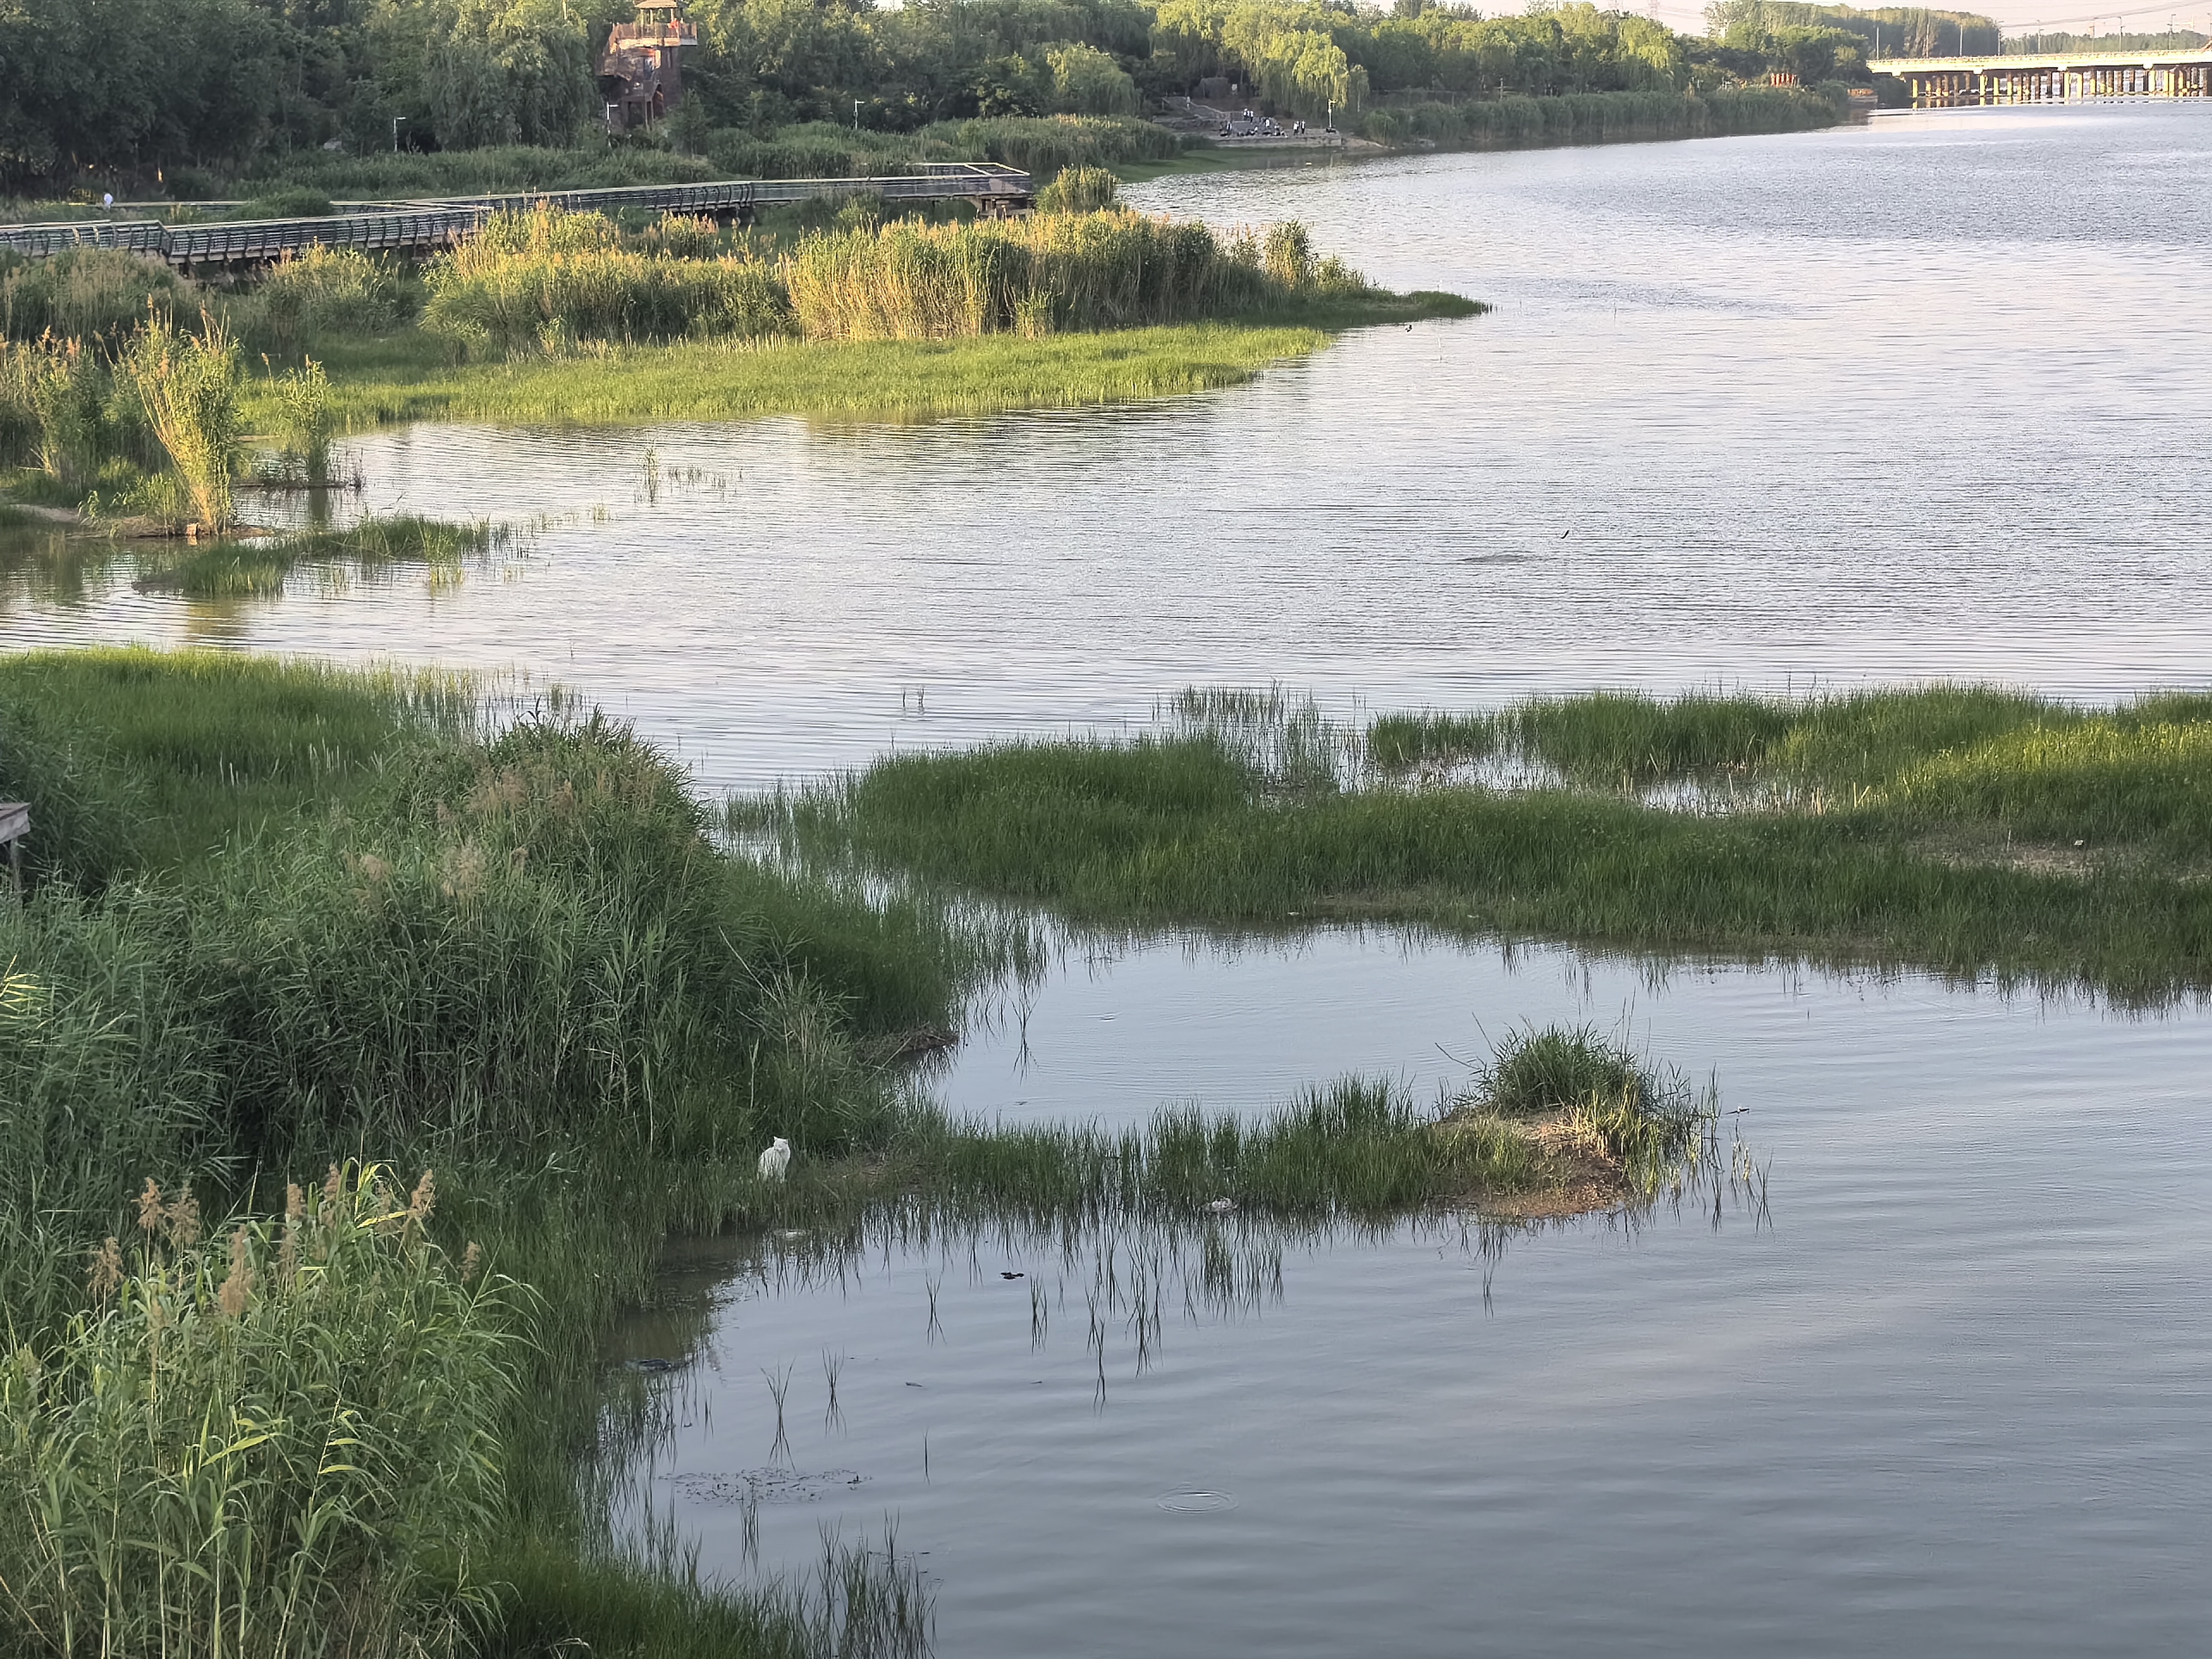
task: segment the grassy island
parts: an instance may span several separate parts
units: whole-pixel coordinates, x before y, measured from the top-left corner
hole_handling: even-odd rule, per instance
[[[1488,714],[1388,716],[1358,732],[1231,698],[1188,698],[1190,731],[1127,743],[1062,741],[891,758],[837,787],[739,806],[741,820],[779,826],[796,848],[1109,921],[1189,917],[1278,927],[1326,917],[1396,919],[1462,932],[1563,938],[1635,951],[1794,956],[1828,963],[1886,963],[2092,988],[2124,1000],[2154,1000],[2212,990],[2212,699],[2158,696],[2097,711],[1984,688],[1929,688],[1792,702],[1745,696],[1646,697],[1611,694],[1525,703]]]
[[[125,253],[90,248],[0,271],[0,462],[16,465],[8,491],[18,500],[161,526],[230,526],[240,480],[297,487],[327,482],[335,434],[386,422],[431,418],[533,423],[745,418],[781,414],[895,417],[1101,404],[1233,386],[1352,326],[1479,313],[1480,305],[1449,294],[1386,294],[1313,247],[1297,223],[1224,234],[1126,210],[1103,169],[1063,171],[1028,220],[884,219],[879,200],[811,208],[744,230],[681,217],[635,222],[545,207],[498,215],[475,240],[414,269],[343,251],[313,248],[238,291],[206,290]]]
[[[855,1551],[823,1594],[721,1591],[611,1547],[587,1478],[606,1396],[599,1346],[617,1310],[647,1298],[671,1235],[804,1227],[823,1250],[858,1249],[891,1227],[1155,1228],[1197,1249],[1458,1208],[1513,1217],[1645,1203],[1713,1162],[1711,1103],[1589,1032],[1521,1033],[1456,1097],[1425,1103],[1358,1079],[1321,1085],[1261,1122],[1171,1109],[1139,1130],[987,1127],[932,1104],[899,1058],[956,1022],[970,989],[1022,963],[1024,945],[960,910],[725,852],[678,767],[605,720],[491,708],[457,678],[349,672],[228,655],[90,651],[0,657],[0,796],[32,805],[28,900],[0,904],[0,1642],[15,1652],[228,1651],[246,1655],[793,1656],[914,1653],[927,1602],[911,1573]],[[775,1134],[795,1148],[788,1180],[763,1181],[754,1160]]]

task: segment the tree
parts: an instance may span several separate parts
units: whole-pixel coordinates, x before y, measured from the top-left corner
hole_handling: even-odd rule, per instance
[[[1109,53],[1083,43],[1071,43],[1048,50],[1045,57],[1052,76],[1054,107],[1060,112],[1098,115],[1137,113],[1141,103],[1134,82]]]

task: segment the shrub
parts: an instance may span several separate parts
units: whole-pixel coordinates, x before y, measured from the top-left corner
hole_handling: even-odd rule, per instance
[[[12,1519],[0,1533],[0,1623],[18,1649],[58,1652],[232,1654],[269,1659],[450,1649],[459,1627],[490,1602],[471,1577],[499,1516],[502,1489],[495,1431],[516,1389],[500,1318],[504,1287],[483,1283],[473,1258],[453,1267],[424,1237],[434,1189],[426,1172],[411,1200],[398,1197],[380,1169],[333,1169],[317,1194],[293,1188],[281,1224],[241,1218],[204,1244],[190,1189],[166,1196],[149,1178],[141,1196],[135,1267],[114,1237],[91,1258],[92,1304],[40,1349],[20,1347],[0,1370],[0,1502]]]

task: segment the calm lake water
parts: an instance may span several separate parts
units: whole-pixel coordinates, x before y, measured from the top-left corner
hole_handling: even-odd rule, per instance
[[[1863,984],[1743,968],[1650,972],[1553,949],[1498,954],[1333,932],[1287,948],[1180,939],[1063,968],[1018,1021],[970,1042],[946,1083],[951,1098],[1012,1118],[1138,1119],[1167,1099],[1259,1109],[1340,1070],[1463,1078],[1436,1045],[1468,1055],[1517,1022],[1595,1019],[1719,1082],[1730,1128],[1771,1161],[1770,1227],[1737,1206],[1514,1236],[1493,1261],[1455,1225],[1407,1224],[1380,1241],[1290,1245],[1257,1298],[1209,1301],[1140,1237],[1114,1241],[1121,1300],[1102,1296],[1099,1254],[989,1236],[873,1254],[839,1282],[757,1268],[738,1246],[690,1251],[669,1306],[628,1331],[623,1354],[682,1363],[661,1384],[678,1427],[631,1469],[620,1514],[669,1518],[714,1565],[807,1566],[824,1527],[922,1552],[946,1654],[1324,1656],[1438,1653],[2181,1654],[2202,1651],[2212,1448],[2204,1277],[2212,1262],[2212,1020],[2132,1021],[1905,981]],[[1140,1346],[1131,1285],[1158,1278],[1164,1316]],[[767,1372],[787,1374],[782,1444]]]
[[[1165,1101],[1259,1111],[1335,1074],[1383,1072],[1431,1090],[1519,1022],[1594,1018],[1720,1086],[1730,1127],[1772,1159],[1771,1227],[1733,1206],[1515,1236],[1499,1254],[1453,1227],[1284,1245],[1245,1298],[1189,1296],[1158,1241],[1115,1240],[1116,1284],[1160,1282],[1158,1330],[1108,1297],[1091,1341],[1097,1258],[995,1237],[884,1251],[828,1285],[711,1250],[686,1251],[669,1304],[624,1334],[629,1355],[665,1358],[672,1432],[629,1472],[622,1517],[670,1516],[714,1571],[803,1566],[823,1524],[925,1553],[944,1652],[965,1656],[1781,1650],[2146,1655],[2202,1651],[2212,1506],[2212,1018],[2192,1008],[2147,1018],[1919,980],[1627,963],[1352,931],[1281,944],[1176,939],[1072,954],[1023,998],[976,1021],[937,1086],[955,1106],[1016,1118],[1139,1119]],[[2203,279],[2212,263],[2212,112],[2187,106],[1924,112],[1814,136],[1409,161],[1162,180],[1132,193],[1146,206],[1235,223],[1293,216],[1380,280],[1491,299],[1489,317],[1355,334],[1248,387],[1153,404],[898,426],[780,422],[605,433],[421,428],[356,441],[370,507],[542,521],[528,555],[434,592],[418,576],[335,586],[306,579],[275,603],[195,606],[95,574],[66,591],[33,559],[0,576],[0,640],[11,646],[119,637],[512,669],[571,684],[681,749],[709,788],[820,774],[896,747],[1143,721],[1182,684],[1281,683],[1336,708],[1489,703],[1537,690],[1995,678],[2091,699],[2209,678]],[[782,1444],[763,1371],[789,1372]]]
[[[1244,388],[1132,408],[1034,413],[902,427],[781,422],[605,432],[422,427],[357,441],[371,507],[551,520],[523,566],[434,592],[418,577],[258,605],[196,606],[110,589],[67,609],[16,598],[0,616],[11,641],[124,636],[519,668],[571,681],[682,744],[713,786],[863,763],[887,747],[1149,718],[1157,696],[1188,683],[1288,683],[1335,705],[1468,704],[1600,684],[1775,687],[1951,676],[2008,679],[2087,696],[2201,678],[2211,608],[2202,465],[2212,396],[2203,359],[2212,111],[2179,106],[1929,112],[1802,137],[1480,155],[1161,180],[1132,193],[1146,206],[1236,223],[1293,216],[1382,282],[1455,289],[1498,303],[1490,317],[1358,333]]]

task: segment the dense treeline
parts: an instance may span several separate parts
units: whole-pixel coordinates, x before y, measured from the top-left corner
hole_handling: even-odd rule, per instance
[[[2014,55],[2076,54],[2096,52],[2193,52],[2212,49],[2212,33],[2204,30],[2179,29],[2159,33],[2107,33],[2098,35],[2052,30],[2024,35],[2005,41],[2002,51]]]
[[[492,145],[569,146],[594,136],[599,99],[591,73],[611,24],[632,15],[630,0],[18,0],[0,8],[0,60],[10,66],[0,105],[0,176],[15,187],[94,172],[166,185],[179,167],[235,173],[269,153],[334,145],[350,152],[472,149]],[[685,9],[702,37],[684,64],[688,94],[660,141],[700,153],[714,129],[743,128],[757,134],[817,118],[851,122],[856,99],[867,130],[908,131],[934,121],[1009,115],[1135,112],[1142,98],[1125,64],[1141,67],[1150,58],[1151,9],[1131,0],[923,0],[894,11],[845,0],[694,0]]]
[[[1841,35],[1862,49],[1863,58],[1994,55],[2005,50],[1999,23],[1978,14],[1915,8],[1887,8],[1867,11],[1846,6],[1797,3],[1791,0],[1715,0],[1705,8],[1709,37],[1729,49],[1756,49],[1776,42],[1799,42],[1807,35]]]
[[[1401,0],[1388,12],[1338,0],[688,0],[701,44],[684,55],[684,97],[657,131],[623,141],[725,160],[802,123],[879,136],[976,119],[1136,116],[1217,75],[1278,113],[1314,118],[1388,96],[1542,96],[1596,92],[1701,92],[1788,68],[1804,81],[1863,78],[1863,30],[1822,9],[1739,0],[1720,9],[1714,42],[1683,38],[1649,18],[1583,4],[1535,3],[1522,15],[1486,17],[1472,7]],[[185,198],[325,148],[351,155],[606,144],[592,70],[611,25],[631,15],[635,0],[7,0],[0,8],[0,183],[15,190],[107,180]]]

